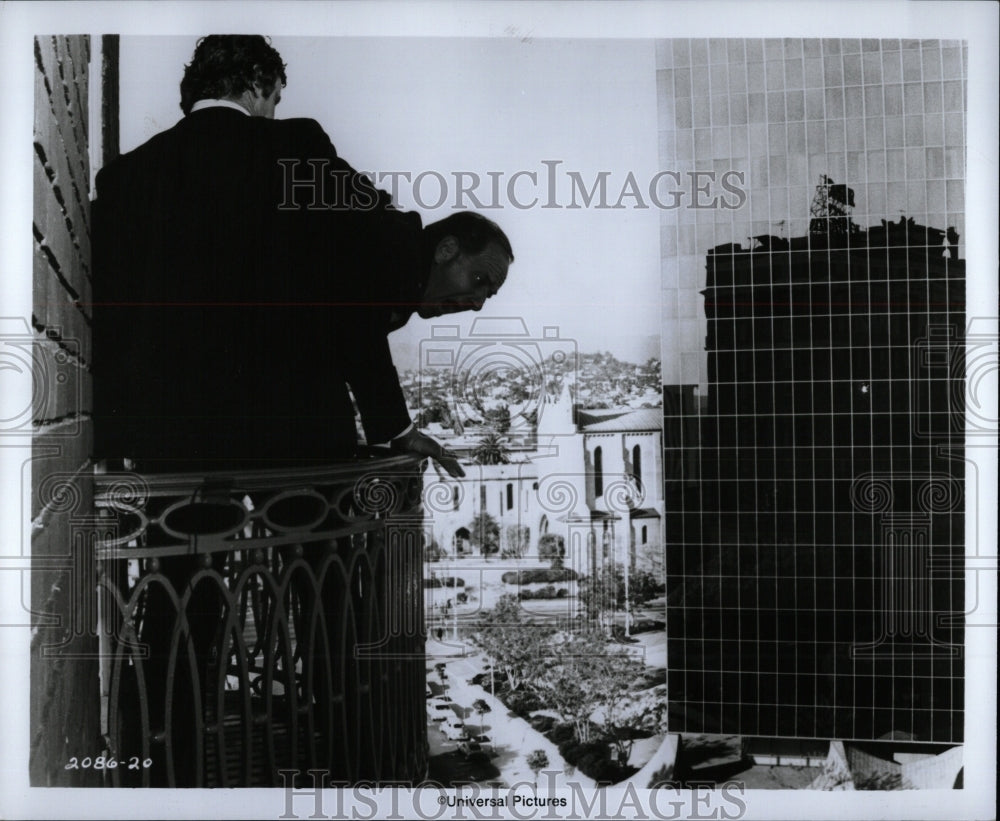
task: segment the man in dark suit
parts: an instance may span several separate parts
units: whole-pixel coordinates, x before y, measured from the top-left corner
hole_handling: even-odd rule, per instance
[[[183,120],[99,171],[93,217],[95,457],[131,460],[140,472],[232,470],[324,464],[354,455],[358,438],[348,384],[358,405],[368,444],[391,443],[394,450],[432,457],[454,476],[464,475],[455,456],[411,424],[386,337],[416,313],[425,318],[467,309],[478,310],[502,285],[513,257],[508,239],[492,221],[465,211],[423,228],[418,214],[395,208],[390,198],[341,159],[317,121],[273,119],[286,77],[280,55],[260,36],[209,36],[199,42],[181,85]],[[188,686],[167,693],[167,662],[178,617],[162,582],[147,586],[137,623],[150,654],[145,673],[154,724],[167,722],[163,705],[170,702],[178,783],[193,783],[196,744],[192,729],[196,708]],[[221,607],[209,584],[195,586],[185,611],[199,678],[204,682],[218,645]],[[199,565],[196,556],[169,556],[161,561],[158,571],[180,597]],[[179,671],[188,657],[177,649]]]
[[[494,223],[465,211],[422,229],[420,215],[395,208],[389,196],[344,162],[319,124],[309,119],[274,120],[286,74],[279,54],[260,36],[214,36],[201,39],[181,84],[183,120],[104,168],[98,175],[94,219],[94,347],[96,456],[133,459],[142,471],[280,466],[327,462],[354,454],[357,433],[347,383],[356,399],[369,444],[391,442],[395,449],[434,457],[454,476],[463,472],[452,454],[411,425],[386,337],[415,311],[424,318],[479,307],[502,285],[513,257],[508,239]]]

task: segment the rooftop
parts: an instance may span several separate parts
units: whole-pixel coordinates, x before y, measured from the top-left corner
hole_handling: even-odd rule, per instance
[[[662,430],[662,409],[656,408],[644,408],[636,409],[620,408],[618,409],[579,409],[577,417],[579,428],[582,432],[616,432]]]

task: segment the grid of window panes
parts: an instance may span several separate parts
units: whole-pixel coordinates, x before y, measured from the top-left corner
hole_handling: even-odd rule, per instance
[[[887,736],[939,741],[962,740],[963,518],[962,406],[965,52],[961,43],[940,40],[663,40],[657,50],[662,167],[672,169],[671,185],[701,171],[701,206],[662,212],[668,607],[668,678],[672,730],[862,739]]]

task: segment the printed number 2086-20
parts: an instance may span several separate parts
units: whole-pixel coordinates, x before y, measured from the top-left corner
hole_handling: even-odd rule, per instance
[[[78,769],[113,770],[120,766],[131,770],[146,769],[152,766],[153,761],[149,757],[140,762],[139,757],[134,756],[121,761],[103,756],[92,758],[88,756],[81,759],[72,756],[65,766],[64,770]]]

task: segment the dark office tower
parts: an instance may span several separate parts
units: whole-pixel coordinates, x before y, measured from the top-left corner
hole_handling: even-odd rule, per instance
[[[903,219],[862,230],[851,219],[852,190],[823,177],[814,202],[808,235],[788,239],[758,235],[748,248],[724,244],[707,252],[706,305],[709,403],[700,416],[700,517],[684,517],[683,538],[668,550],[668,669],[672,729],[764,736],[959,742],[963,732],[964,494],[963,427],[965,262],[957,258],[958,235]]]

